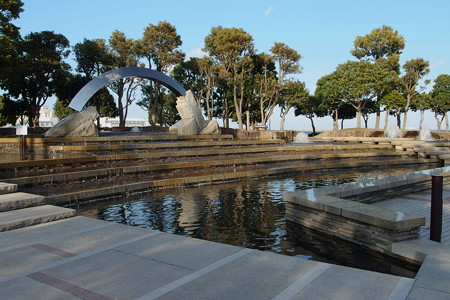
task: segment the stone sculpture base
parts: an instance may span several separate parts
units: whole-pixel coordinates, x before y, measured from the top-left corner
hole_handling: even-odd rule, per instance
[[[195,135],[200,134],[204,135],[211,134],[220,134],[220,129],[216,120],[209,121],[205,120],[197,103],[191,91],[187,91],[185,96],[178,97],[177,103],[176,107],[182,119],[175,124],[169,128],[169,133],[177,135]]]

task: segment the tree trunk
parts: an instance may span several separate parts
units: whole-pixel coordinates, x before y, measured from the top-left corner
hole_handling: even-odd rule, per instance
[[[445,119],[446,131],[449,131],[449,123],[448,116],[448,112],[446,112],[445,115]]]
[[[400,129],[401,127],[401,114],[399,113],[396,114],[397,120],[397,125]]]
[[[438,131],[441,131],[441,126],[443,118],[439,118],[439,117],[435,112],[434,116],[437,122],[437,125]]]
[[[118,99],[118,105],[119,123],[119,127],[123,127],[125,126],[124,121],[124,109],[122,101],[124,90],[124,80],[122,79],[121,78],[118,82],[118,89],[117,93]]]
[[[407,118],[407,112],[406,110],[403,114],[403,121],[402,130],[406,130]]]
[[[361,127],[361,112],[359,109],[357,112],[357,128],[360,129]]]
[[[205,97],[206,111],[207,118],[208,120],[212,120],[212,115],[211,111],[210,102],[211,91],[209,87],[210,85],[210,79],[208,76],[208,86]]]
[[[386,112],[385,119],[384,129],[386,130],[387,126],[388,126],[389,118],[389,110],[387,109],[384,111]]]
[[[381,96],[379,93],[377,93],[376,98],[377,111],[376,112],[375,129],[379,129],[380,128],[381,110],[380,106]]]
[[[223,114],[222,112],[223,120],[223,124],[224,128],[229,128],[229,117],[228,104],[228,100],[226,97],[224,100]]]
[[[239,129],[243,129],[242,115],[241,111],[242,112],[240,105],[239,107],[237,92],[236,77],[234,78],[233,91],[233,97],[235,106],[235,110]]]
[[[246,111],[246,129],[249,130],[250,128],[250,112],[248,108]]]
[[[419,126],[419,130],[422,130],[424,117],[424,110],[420,110],[420,119]]]
[[[405,106],[404,113],[403,111],[404,116],[403,121],[402,130],[406,130],[407,122],[407,113],[409,109],[409,107],[411,103],[411,96],[408,92],[407,97],[407,102]]]
[[[312,129],[313,130],[312,135],[315,136],[316,134],[316,130],[312,116],[311,118],[309,118],[311,123]]]
[[[333,131],[338,131],[338,109],[335,109],[335,116],[333,120]]]
[[[375,129],[379,129],[380,127],[380,123],[381,115],[380,108],[378,108],[376,113],[375,128]]]
[[[282,111],[280,117],[281,115],[280,127],[280,131],[284,131],[284,127],[285,119],[289,111],[292,106],[288,105],[284,111]]]

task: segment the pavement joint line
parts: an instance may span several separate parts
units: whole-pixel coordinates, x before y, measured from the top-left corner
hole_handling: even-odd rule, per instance
[[[272,299],[275,300],[280,300],[291,299],[300,292],[312,282],[321,275],[328,269],[331,267],[331,264],[323,263],[318,263],[318,265],[313,268],[304,275],[298,279],[294,282],[288,287]]]
[[[112,300],[112,298],[97,293],[66,281],[59,279],[47,274],[41,272],[38,272],[27,275],[27,277],[62,291],[70,294],[76,297],[87,300]]]
[[[142,300],[155,299],[168,293],[192,281],[225,265],[253,251],[252,249],[245,248],[238,251],[213,263],[194,272],[189,274],[161,287],[156,289],[149,293],[143,295],[136,300]]]
[[[68,263],[72,262],[91,256],[125,245],[131,243],[138,241],[157,235],[162,234],[162,232],[155,231],[150,233],[119,242],[103,247],[93,250],[85,252],[70,258],[65,258],[61,260],[36,267],[32,269],[0,278],[0,283],[6,282],[11,280],[30,275],[30,274],[39,272]]]
[[[35,244],[39,243],[43,243],[75,235],[84,233],[95,230],[104,228],[109,226],[116,225],[116,223],[107,222],[107,224],[103,224],[98,226],[88,228],[76,231],[71,231],[70,233],[60,234],[62,235],[53,236],[49,238],[45,238],[34,241],[31,241],[17,245],[1,249],[0,254],[3,253],[22,248],[29,247]]]
[[[415,282],[415,279],[401,277],[398,281],[389,295],[387,299],[388,300],[400,300],[407,299],[408,296]]]

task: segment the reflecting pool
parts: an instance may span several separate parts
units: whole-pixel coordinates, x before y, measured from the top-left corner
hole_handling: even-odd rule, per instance
[[[283,193],[321,186],[353,182],[372,177],[384,175],[394,175],[430,168],[422,164],[408,167],[392,168],[367,168],[314,171],[303,174],[292,174],[288,176],[241,181],[217,185],[200,186],[183,189],[160,190],[132,195],[126,198],[113,198],[103,201],[84,203],[78,207],[82,215],[129,225],[160,230],[165,232],[245,247],[305,258],[409,276],[413,275],[414,271],[396,272],[398,266],[393,266],[387,257],[380,257],[376,254],[370,255],[364,250],[349,244],[341,243],[308,230],[297,231],[292,224],[287,223],[285,217],[285,204],[282,199]]]

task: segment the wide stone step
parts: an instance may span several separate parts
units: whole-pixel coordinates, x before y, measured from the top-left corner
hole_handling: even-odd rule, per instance
[[[13,193],[17,191],[17,184],[8,183],[0,182],[0,194],[4,194]]]
[[[7,194],[0,195],[0,212],[4,211],[8,211],[18,209],[35,206],[42,205],[44,204],[44,196],[20,192],[15,193]]]
[[[449,151],[450,149],[447,147],[433,147],[435,146],[429,147],[424,147],[419,146],[414,148],[414,151],[419,152],[424,152],[441,151]]]
[[[444,150],[442,151],[422,151],[420,152],[425,152],[427,155],[432,156],[438,156],[443,155],[450,154],[450,151],[448,150]]]
[[[41,206],[33,207],[10,211],[2,212],[0,214],[0,231],[6,231],[15,229],[39,224],[54,221],[71,217],[76,214],[76,210],[49,205],[45,205]]]

